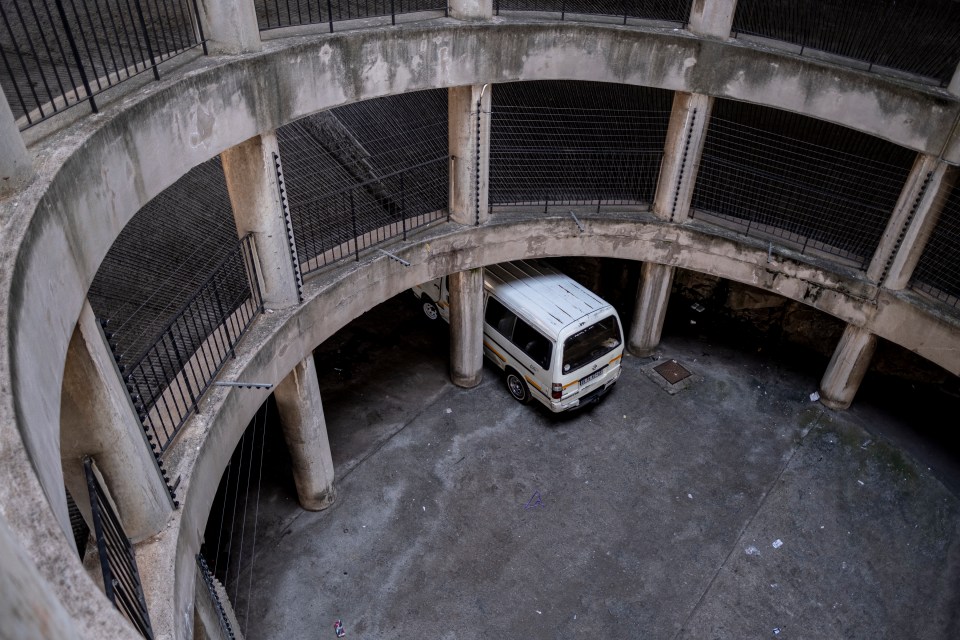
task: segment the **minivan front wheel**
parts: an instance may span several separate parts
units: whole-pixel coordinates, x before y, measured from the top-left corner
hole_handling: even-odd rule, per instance
[[[428,298],[424,298],[422,302],[422,309],[424,314],[428,319],[432,321],[436,320],[439,316],[439,312],[437,307],[433,301]]]
[[[521,376],[513,370],[508,370],[506,377],[506,386],[511,395],[520,403],[525,404],[530,401],[530,394],[528,386]]]

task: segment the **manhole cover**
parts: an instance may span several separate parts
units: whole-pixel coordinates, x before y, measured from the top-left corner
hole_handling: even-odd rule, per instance
[[[655,371],[671,384],[675,384],[691,376],[691,373],[687,370],[675,360],[670,360],[653,368]]]

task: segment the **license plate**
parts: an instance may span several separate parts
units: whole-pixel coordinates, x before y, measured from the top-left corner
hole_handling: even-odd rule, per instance
[[[606,366],[596,371],[583,378],[579,381],[581,388],[587,384],[603,375]]]

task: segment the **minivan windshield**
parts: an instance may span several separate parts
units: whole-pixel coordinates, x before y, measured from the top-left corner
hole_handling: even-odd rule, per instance
[[[564,341],[562,370],[564,374],[571,373],[608,353],[621,344],[621,336],[619,324],[614,316],[610,316],[595,323],[571,336]]]

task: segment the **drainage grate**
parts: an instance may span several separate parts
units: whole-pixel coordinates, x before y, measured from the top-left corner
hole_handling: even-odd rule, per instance
[[[692,375],[692,374],[675,360],[670,360],[653,368],[654,370],[668,382],[671,384],[676,384]]]

